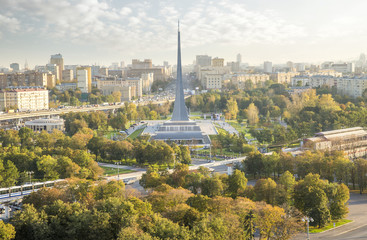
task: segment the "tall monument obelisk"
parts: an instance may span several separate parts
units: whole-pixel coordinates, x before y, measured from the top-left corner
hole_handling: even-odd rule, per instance
[[[183,88],[182,75],[181,50],[180,32],[179,23],[178,24],[178,39],[177,62],[177,69],[176,90],[176,94],[175,98],[174,107],[171,120],[163,123],[155,133],[152,138],[156,140],[161,140],[166,141],[175,142],[179,144],[210,144],[210,140],[208,136],[202,134],[201,129],[195,122],[190,120],[188,114],[187,109],[185,105],[185,101]]]
[[[181,50],[179,22],[178,23],[178,40],[177,61],[177,70],[176,89],[176,93],[173,112],[172,116],[171,121],[188,121],[189,119],[187,110],[185,104],[184,93],[183,89],[182,74],[181,53]]]

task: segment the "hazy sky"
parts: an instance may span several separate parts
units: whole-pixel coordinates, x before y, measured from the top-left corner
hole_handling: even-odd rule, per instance
[[[174,64],[176,60],[177,28],[177,18],[181,20],[182,55],[184,64],[191,63],[197,54],[206,54],[225,58],[225,61],[234,61],[237,53],[241,53],[243,61],[252,64],[259,64],[266,60],[276,63],[284,63],[289,60],[296,62],[319,62],[327,60],[350,60],[358,57],[360,53],[367,51],[367,0],[359,0],[208,0],[152,0],[146,1],[132,0],[0,0],[0,66],[8,67],[10,63],[17,62],[23,65],[26,58],[30,66],[47,64],[51,54],[61,53],[64,57],[65,64],[94,64],[109,65],[113,62],[124,61],[129,64],[132,58],[152,58],[154,64],[161,64],[165,59]]]

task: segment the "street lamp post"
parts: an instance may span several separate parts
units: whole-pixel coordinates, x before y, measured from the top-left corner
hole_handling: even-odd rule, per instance
[[[307,232],[307,240],[311,239],[309,237],[309,222],[314,222],[314,219],[311,217],[303,217],[302,220],[304,222],[306,222]]]
[[[118,166],[118,182],[120,180],[119,175],[119,165],[121,164],[120,160],[119,162],[114,163]]]
[[[30,182],[31,185],[32,183],[31,175],[35,172],[31,171],[28,171],[26,172],[29,176]]]
[[[212,160],[211,149],[211,143],[210,146],[210,162]]]

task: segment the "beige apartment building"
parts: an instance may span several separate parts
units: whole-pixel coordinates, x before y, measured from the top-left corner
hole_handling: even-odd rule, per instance
[[[246,81],[250,80],[253,84],[261,84],[265,82],[266,81],[270,80],[270,76],[267,74],[233,74],[231,78],[232,83],[238,87],[236,88],[243,89],[244,89]]]
[[[60,80],[60,82],[63,78],[64,62],[64,60],[61,54],[54,54],[56,55],[51,55],[50,62],[50,64],[56,64],[58,67],[58,73],[56,77],[56,80]]]
[[[138,77],[142,77],[142,74],[146,74],[153,73],[154,79],[154,81],[159,80],[166,80],[170,77],[171,73],[170,68],[169,68],[165,66],[153,66],[152,61],[151,59],[145,59],[144,61],[136,60],[138,59],[133,59],[131,68],[126,72],[127,77],[134,78]]]
[[[343,151],[350,159],[356,158],[367,157],[367,131],[360,127],[350,128],[316,133],[314,137],[305,139],[304,144],[302,148],[303,150],[324,151]]]
[[[279,72],[275,73],[271,73],[270,76],[270,80],[271,80],[278,83],[291,83],[292,77],[299,75],[299,72]]]
[[[206,79],[205,83],[206,82],[205,88],[208,90],[212,89],[217,90],[221,90],[222,88],[223,79],[223,75],[219,74],[206,74],[205,79]]]
[[[107,77],[103,78],[101,77],[97,79],[97,88],[101,90],[104,96],[105,95],[109,95],[113,93],[115,91],[119,91],[121,94],[121,101],[129,101],[134,98],[138,97],[137,92],[138,94],[137,86],[131,83],[133,83],[134,82],[130,82],[131,85],[127,82],[121,79],[119,79],[115,77]]]
[[[27,71],[23,73],[5,73],[0,74],[0,88],[2,89],[13,86],[13,87],[30,86],[48,87],[49,82],[52,85],[52,81],[50,82],[48,78],[50,77],[48,77],[50,73],[45,72]]]
[[[0,90],[0,110],[3,111],[9,108],[15,108],[20,111],[24,111],[33,110],[31,111],[49,109],[49,95],[48,90],[41,88],[28,88],[24,89]]]
[[[62,71],[62,80],[68,82],[73,81],[74,79],[74,71],[71,69],[66,69]]]
[[[212,61],[212,66],[215,67],[224,67],[224,58],[220,58],[216,57],[217,58],[213,58]]]

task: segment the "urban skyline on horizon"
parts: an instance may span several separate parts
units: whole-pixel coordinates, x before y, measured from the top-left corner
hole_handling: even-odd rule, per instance
[[[261,65],[265,60],[278,64],[289,61],[311,63],[320,63],[324,61],[350,61],[357,58],[366,48],[364,44],[367,34],[360,22],[367,20],[362,10],[367,3],[359,0],[357,4],[344,5],[342,1],[328,1],[319,2],[315,0],[299,3],[283,0],[284,4],[274,3],[270,0],[250,1],[224,0],[213,2],[209,0],[180,2],[159,0],[154,3],[149,3],[142,1],[110,1],[88,0],[83,1],[63,0],[55,2],[50,0],[34,1],[21,1],[0,0],[2,7],[0,11],[0,36],[2,57],[0,59],[0,66],[8,67],[10,63],[16,62],[23,65],[26,59],[30,67],[47,63],[51,54],[60,53],[64,56],[67,64],[93,64],[106,65],[123,60],[127,63],[131,59],[150,59],[159,64],[166,60],[173,64],[176,58],[175,45],[175,34],[178,17],[181,22],[183,56],[183,65],[191,64],[197,55],[207,54],[214,57],[220,57],[228,61],[234,61],[237,53],[241,53],[243,61],[252,65]],[[302,13],[296,10],[303,8]]]

